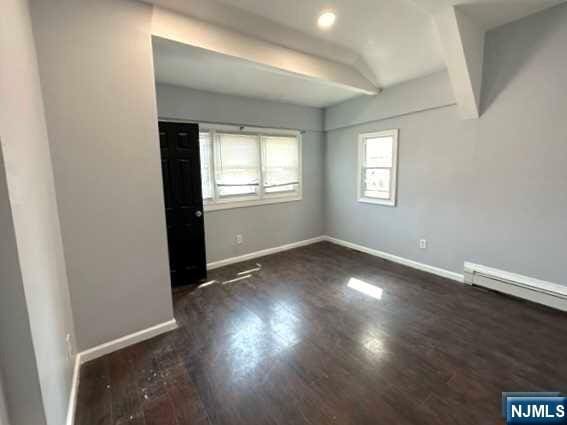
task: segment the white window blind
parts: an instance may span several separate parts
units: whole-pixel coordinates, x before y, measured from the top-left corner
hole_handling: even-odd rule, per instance
[[[262,138],[263,150],[263,182],[265,193],[272,194],[291,192],[297,192],[299,188],[299,180],[300,176],[299,169],[299,156],[298,141],[297,137],[273,136],[265,136]]]
[[[257,135],[220,133],[216,132],[217,142],[215,148],[215,179],[219,197],[254,195],[258,194],[260,179],[260,170],[259,139]]]
[[[397,152],[397,130],[388,130],[388,131],[360,134],[359,139],[359,201],[375,203],[394,206],[396,201]]]

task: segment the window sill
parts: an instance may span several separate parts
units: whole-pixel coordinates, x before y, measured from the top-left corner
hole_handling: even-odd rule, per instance
[[[253,207],[272,204],[281,203],[294,202],[302,200],[302,195],[290,197],[278,197],[266,198],[259,200],[226,201],[222,202],[223,201],[212,204],[204,205],[204,211],[206,212],[238,208]]]
[[[397,206],[395,200],[385,200],[370,198],[359,198],[357,202],[364,203],[378,205],[393,207]]]

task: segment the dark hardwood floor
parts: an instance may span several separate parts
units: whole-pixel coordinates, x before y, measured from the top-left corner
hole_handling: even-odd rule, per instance
[[[210,272],[211,285],[174,292],[174,305],[180,329],[90,362],[82,367],[76,419],[76,425],[139,424],[162,425],[357,424],[417,424],[501,424],[500,401],[502,391],[567,391],[567,314],[448,281],[328,243],[320,243]],[[237,273],[255,268],[258,261],[262,269],[241,275],[251,277],[223,284],[238,277]],[[365,282],[381,289],[368,292]]]

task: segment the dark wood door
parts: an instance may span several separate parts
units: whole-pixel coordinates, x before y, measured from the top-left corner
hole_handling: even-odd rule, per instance
[[[206,262],[203,209],[199,144],[199,128],[197,124],[193,124],[169,122],[159,122],[160,142],[168,240],[171,280],[174,287],[198,282],[206,278]]]

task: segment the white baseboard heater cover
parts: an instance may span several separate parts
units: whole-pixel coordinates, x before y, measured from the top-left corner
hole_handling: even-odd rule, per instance
[[[541,304],[563,311],[567,311],[567,286],[549,282],[476,264],[466,262],[464,269],[465,283],[491,289],[500,292]]]

